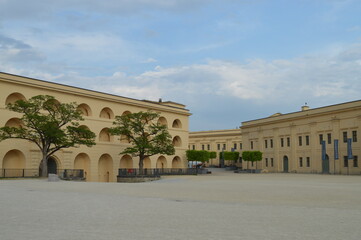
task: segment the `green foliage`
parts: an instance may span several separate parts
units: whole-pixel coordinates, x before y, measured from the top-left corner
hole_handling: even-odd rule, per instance
[[[209,160],[210,158],[210,152],[203,150],[188,150],[187,149],[186,154],[188,161],[196,161],[205,162]]]
[[[166,126],[159,123],[158,120],[160,116],[159,114],[151,111],[143,112],[127,114],[122,116],[116,116],[113,124],[115,127],[109,129],[109,134],[120,136],[121,138],[125,138],[130,142],[132,146],[125,148],[120,154],[134,154],[139,157],[139,168],[143,170],[143,162],[144,158],[154,155],[159,154],[173,155],[176,152],[172,142],[172,138],[168,131]]]
[[[242,154],[242,159],[245,161],[249,161],[254,162],[261,161],[262,159],[262,152],[258,151],[243,151]]]
[[[213,152],[208,152],[210,153],[210,157],[208,158],[212,159],[215,159],[217,156],[217,152],[211,151]]]
[[[31,98],[27,101],[21,100],[16,101],[14,104],[7,104],[6,109],[23,114],[21,118],[22,126],[20,127],[4,127],[0,128],[0,141],[12,138],[24,139],[35,143],[40,149],[43,155],[43,175],[47,173],[46,164],[47,159],[53,154],[59,150],[64,148],[75,147],[79,145],[85,145],[89,147],[95,144],[95,134],[88,129],[79,125],[79,121],[83,120],[81,114],[77,109],[77,103],[59,103],[53,96],[45,95],[39,95]]]
[[[240,153],[238,152],[231,152],[225,151],[224,154],[224,160],[226,160],[237,161],[239,158]]]

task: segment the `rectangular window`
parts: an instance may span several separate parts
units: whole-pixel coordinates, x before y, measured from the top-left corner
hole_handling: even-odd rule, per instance
[[[271,158],[271,167],[274,167],[274,160],[275,159]]]
[[[210,144],[207,145],[207,150],[210,150]]]
[[[202,150],[206,150],[204,148],[204,145],[202,145]]]
[[[234,149],[237,149],[237,145],[238,144],[234,143]]]
[[[320,144],[322,144],[323,138],[323,134],[319,134],[319,138]]]
[[[347,143],[347,132],[343,132],[343,142],[346,143]]]
[[[290,137],[287,137],[287,146],[290,147]]]
[[[348,167],[348,156],[344,156],[344,167]]]
[[[328,133],[327,136],[327,143],[330,144],[332,143],[332,138],[331,133]]]
[[[301,156],[299,159],[299,166],[302,167],[303,167],[303,158]]]
[[[306,160],[306,167],[310,167],[310,157],[307,157]]]
[[[220,144],[217,144],[217,150],[220,150]]]
[[[307,134],[306,139],[306,145],[308,146],[310,144],[309,137]]]
[[[358,167],[358,156],[353,156],[353,167]]]
[[[253,141],[251,141],[251,149],[253,149]]]
[[[223,150],[226,150],[226,144],[223,144]]]
[[[300,139],[298,139],[299,141],[299,146],[302,146],[302,136],[297,137]]]
[[[240,143],[240,150],[242,150],[242,143]]]
[[[195,145],[194,146],[193,144],[192,149],[195,150]]]
[[[267,168],[268,166],[268,158],[265,158],[265,164]]]
[[[357,142],[357,131],[352,131],[352,136],[353,142]]]
[[[281,147],[284,147],[284,138],[281,138]]]
[[[270,147],[273,148],[273,139],[270,139]]]
[[[268,142],[266,138],[265,143],[265,148],[268,148]]]

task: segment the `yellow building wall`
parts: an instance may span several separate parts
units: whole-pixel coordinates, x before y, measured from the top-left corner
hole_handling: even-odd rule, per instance
[[[175,144],[176,152],[173,156],[162,156],[158,155],[150,157],[147,167],[154,168],[161,166],[168,168],[183,168],[187,166],[185,152],[188,148],[189,120],[189,112],[184,105],[170,102],[157,102],[137,100],[58,84],[38,80],[4,73],[0,73],[0,126],[7,124],[16,124],[16,119],[21,117],[21,114],[12,112],[5,108],[7,101],[14,101],[20,98],[28,99],[37,95],[51,95],[61,102],[75,102],[80,105],[85,115],[81,124],[86,126],[97,135],[96,140],[96,145],[90,148],[83,146],[61,150],[53,155],[59,169],[70,169],[81,168],[85,170],[88,181],[106,181],[115,182],[120,166],[131,166],[138,169],[139,158],[118,154],[130,144],[120,141],[118,136],[111,136],[107,135],[107,128],[113,127],[114,116],[129,112],[135,112],[151,110],[160,113],[164,124],[166,124]],[[12,139],[0,142],[0,168],[24,168],[38,169],[41,158],[38,148],[33,144],[23,140]],[[25,157],[25,164],[21,157],[21,152]],[[9,159],[13,159],[13,164],[9,164]]]

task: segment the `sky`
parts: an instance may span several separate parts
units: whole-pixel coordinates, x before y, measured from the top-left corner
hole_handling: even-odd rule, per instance
[[[302,104],[314,108],[361,99],[361,0],[106,0],[0,0],[0,71],[137,99],[172,101],[185,104],[192,114],[190,118],[190,131],[196,131],[238,128],[242,122],[267,117],[275,113],[287,113],[300,111]]]

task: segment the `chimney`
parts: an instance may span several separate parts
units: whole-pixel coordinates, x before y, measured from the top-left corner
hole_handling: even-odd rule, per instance
[[[302,106],[301,110],[304,111],[306,111],[310,109],[309,106],[303,105],[305,106]]]

